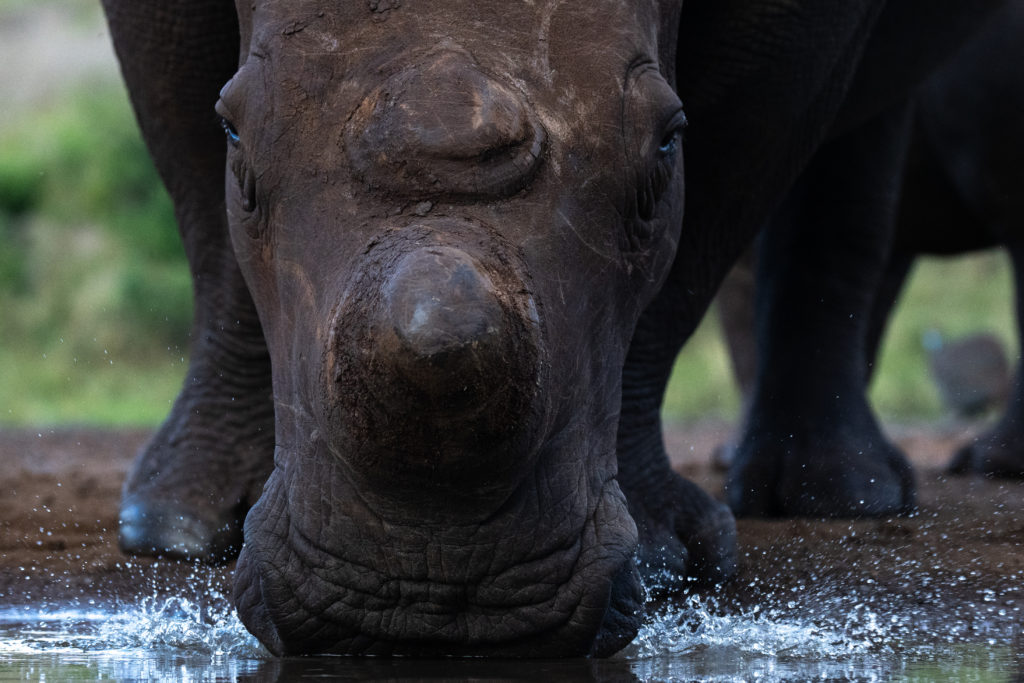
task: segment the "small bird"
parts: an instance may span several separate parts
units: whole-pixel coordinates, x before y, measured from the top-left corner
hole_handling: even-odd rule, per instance
[[[945,341],[939,330],[929,329],[922,336],[922,344],[927,352],[930,370],[944,404],[948,410],[961,417],[975,417],[1004,403],[1008,397],[1011,381],[1011,371],[1004,344],[991,333],[979,333],[968,335],[952,341]]]

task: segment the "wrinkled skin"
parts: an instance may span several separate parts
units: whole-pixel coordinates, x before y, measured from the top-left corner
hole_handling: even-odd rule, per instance
[[[235,602],[245,625],[275,653],[461,654],[515,656],[609,655],[634,637],[641,615],[641,578],[722,580],[735,566],[735,531],[727,509],[670,470],[661,440],[658,408],[673,358],[696,325],[725,271],[832,131],[864,128],[947,48],[948,37],[906,11],[911,2],[775,3],[663,2],[359,2],[325,5],[309,0],[228,4],[182,0],[161,3],[106,0],[105,8],[144,136],[175,203],[197,291],[196,346],[185,387],[169,419],[140,456],[125,486],[120,543],[126,551],[227,560],[238,547],[240,517],[250,505],[235,580]],[[881,68],[906,32],[934,42],[916,46],[903,69]],[[683,230],[682,95],[687,105],[687,223]],[[961,30],[956,14],[936,13]]]
[[[328,12],[310,3],[264,3],[240,15],[241,66],[220,93],[217,109],[227,133],[226,211],[235,255],[256,306],[273,370],[275,466],[245,524],[246,543],[236,570],[236,600],[246,625],[275,652],[528,654],[535,656],[612,652],[629,641],[636,629],[642,595],[634,555],[638,532],[616,480],[615,437],[623,360],[635,320],[671,266],[682,215],[681,105],[671,82],[678,8],[650,3],[582,11],[547,3],[488,9],[469,2],[371,13],[362,3]],[[166,549],[138,520],[171,517],[135,501],[154,490],[166,501],[164,464],[147,488],[137,474],[127,485],[130,516],[122,513],[122,542],[129,550]],[[581,55],[575,43],[547,40],[569,28],[601,48]],[[464,31],[448,33],[454,17],[473,18]]]
[[[1019,39],[1024,27],[1024,4],[1010,2],[916,92],[906,159],[893,167],[899,176],[885,182],[899,191],[899,206],[873,217],[849,212],[856,186],[846,183],[843,198],[833,200],[843,213],[812,217],[777,216],[758,248],[757,286],[751,286],[752,259],[740,265],[722,292],[722,313],[740,386],[751,403],[732,464],[731,503],[740,514],[836,516],[882,515],[907,511],[913,504],[912,474],[905,460],[881,433],[863,398],[885,325],[909,269],[918,254],[951,254],[1005,244],[1011,256],[1019,291],[1022,268],[1020,186],[1023,179],[1018,158],[1024,150],[1024,130],[1019,113],[1024,110],[1024,56]],[[849,222],[849,233],[864,234],[861,223],[896,221],[874,280],[861,280],[856,293],[836,292],[843,255],[805,277],[802,290],[794,287],[781,293],[786,268],[778,255],[780,234],[800,222]],[[1020,476],[1024,472],[1022,396],[1019,376],[1014,399],[993,429],[959,450],[950,467],[953,472],[973,471],[1000,476]],[[785,367],[790,377],[809,377],[787,394],[777,390],[783,384],[769,368],[759,370],[758,353],[774,368]],[[831,367],[832,386],[810,385],[820,374],[821,356]],[[831,458],[832,471],[816,472],[826,446],[841,456]],[[841,409],[842,430],[834,429],[821,410]],[[828,305],[801,300],[807,295],[832,299]],[[751,479],[767,483],[749,494]],[[800,417],[775,428],[783,415]],[[881,234],[876,242],[885,247],[887,239]],[[783,248],[791,259],[797,250]],[[810,256],[821,258],[822,248]]]
[[[680,102],[660,69],[655,6],[640,4],[610,23],[634,29],[616,34],[590,10],[550,17],[546,7],[507,8],[454,40],[437,40],[453,16],[471,10],[449,2],[442,11],[394,12],[382,23],[360,6],[320,17],[311,2],[303,6],[262,5],[253,13],[249,55],[221,95],[218,110],[241,137],[228,152],[228,210],[236,252],[261,316],[271,356],[277,405],[277,465],[246,522],[246,543],[236,572],[236,600],[246,625],[276,652],[300,652],[550,654],[619,648],[623,635],[601,631],[607,611],[629,616],[639,609],[640,588],[631,556],[637,535],[614,477],[617,401],[588,401],[588,396],[616,397],[631,323],[665,276],[681,219]],[[587,67],[594,81],[579,84],[575,53],[536,44],[536,33],[569,25],[603,47]],[[504,29],[508,24],[529,28],[525,45]],[[314,481],[319,495],[301,495]],[[483,158],[501,162],[481,170]],[[429,210],[408,204],[433,201]]]

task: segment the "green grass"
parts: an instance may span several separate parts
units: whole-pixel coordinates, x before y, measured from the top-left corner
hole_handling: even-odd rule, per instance
[[[0,327],[0,363],[3,390],[0,394],[0,424],[49,424],[63,422],[114,424],[153,424],[163,416],[183,377],[191,314],[190,278],[176,234],[171,205],[146,154],[121,84],[100,80],[89,84],[41,111],[26,112],[0,129],[0,299],[3,303],[3,323]]]
[[[1014,296],[1012,274],[1008,257],[1001,250],[959,257],[922,259],[915,272],[891,322],[870,395],[873,403],[882,415],[895,419],[922,417],[936,418],[943,413],[937,388],[931,381],[921,337],[928,329],[938,330],[947,340],[982,331],[990,332],[1002,341],[1011,360],[1015,363],[1020,355],[1013,309]]]
[[[712,308],[677,359],[668,387],[663,407],[663,418],[669,421],[679,421],[707,417],[734,419],[738,413],[741,397],[733,378],[728,353],[722,340],[717,313]]]
[[[83,359],[63,348],[60,340],[47,354],[21,349],[0,348],[0,366],[5,368],[5,386],[18,387],[18,392],[3,400],[0,424],[17,425],[46,425],[66,423],[104,425],[154,425],[163,419],[179,389],[187,359],[168,357],[163,364],[130,362],[119,363],[107,354],[90,353]]]
[[[883,417],[892,420],[935,419],[944,414],[938,392],[930,377],[922,337],[927,330],[935,329],[948,339],[982,331],[993,333],[1003,342],[1012,360],[1019,356],[1013,313],[1013,283],[1008,258],[1001,250],[948,258],[927,257],[919,259],[909,279],[889,325],[869,395],[871,402]],[[678,359],[668,390],[664,407],[664,419],[678,421],[707,416],[736,420],[741,398],[733,380],[726,350],[722,342],[716,314],[712,311],[705,319]]]

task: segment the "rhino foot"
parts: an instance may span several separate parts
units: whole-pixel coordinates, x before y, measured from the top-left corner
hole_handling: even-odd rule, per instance
[[[125,482],[119,516],[119,545],[124,553],[223,563],[235,558],[241,547],[243,522],[246,513],[256,499],[273,465],[273,404],[266,392],[250,392],[246,398],[227,399],[224,404],[213,404],[208,393],[201,400],[187,387],[176,403],[171,414],[138,456]]]
[[[736,516],[757,517],[791,517],[838,518],[879,517],[908,514],[915,508],[915,490],[912,468],[902,453],[879,434],[852,443],[841,438],[821,439],[796,439],[790,434],[780,437],[773,435],[748,433],[737,450],[726,484],[727,499]]]
[[[655,595],[675,588],[679,579],[683,577],[706,584],[720,583],[734,575],[737,566],[735,521],[727,506],[717,501],[697,485],[674,472],[670,472],[661,486],[630,499],[631,513],[638,527],[639,541],[637,562],[647,590]]]
[[[1003,478],[1017,478],[1024,477],[1024,450],[1019,446],[1023,435],[997,429],[982,435],[957,450],[947,470],[951,474],[960,475],[974,473]]]
[[[242,544],[241,518],[244,512],[206,520],[197,516],[194,511],[165,502],[152,502],[133,497],[122,502],[119,518],[119,544],[123,552],[136,555],[152,555],[180,559],[197,559],[212,563],[226,562],[237,556]]]

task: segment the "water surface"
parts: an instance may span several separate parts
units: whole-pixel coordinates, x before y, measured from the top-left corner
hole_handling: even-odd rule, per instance
[[[0,609],[0,680],[158,680],[195,681],[286,681],[326,677],[344,680],[462,680],[659,681],[692,680],[721,681],[778,680],[933,681],[1014,681],[1021,670],[1022,655],[1015,645],[1020,633],[1013,623],[994,620],[986,632],[963,638],[963,622],[952,614],[945,630],[874,604],[808,589],[781,608],[752,608],[738,611],[692,596],[662,607],[625,651],[607,661],[557,661],[425,660],[327,657],[278,659],[270,656],[240,624],[223,595],[213,592],[199,600],[150,596],[130,605],[75,604]]]

